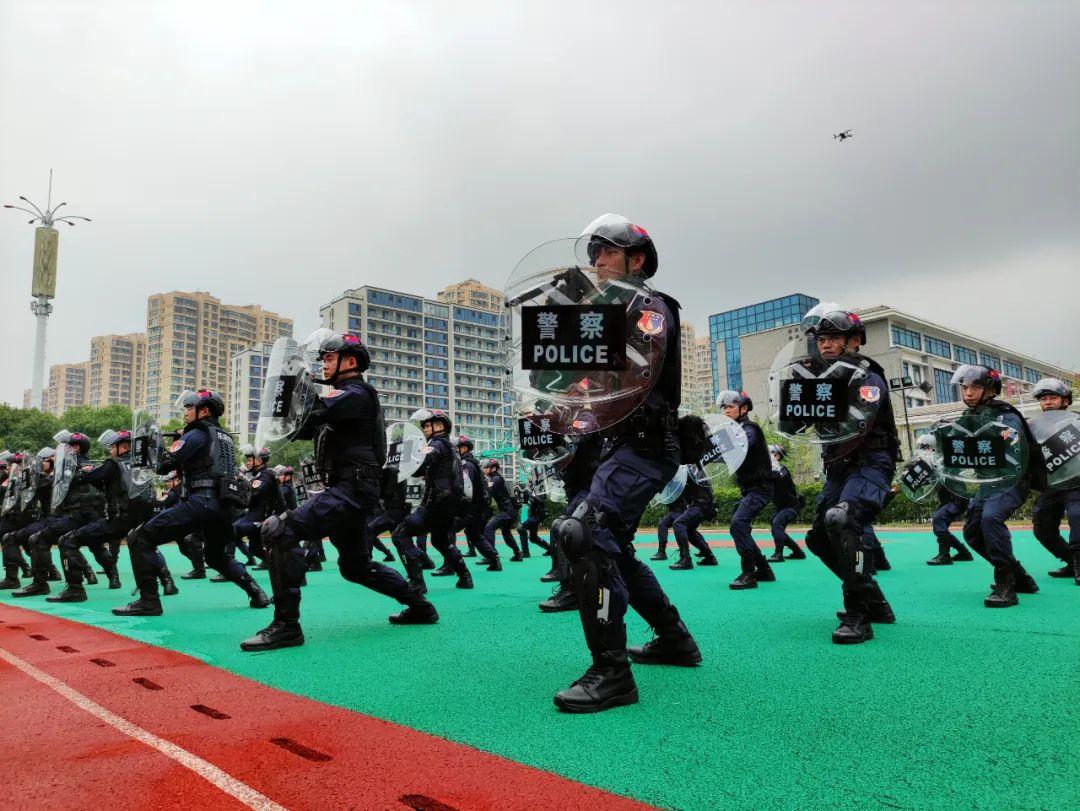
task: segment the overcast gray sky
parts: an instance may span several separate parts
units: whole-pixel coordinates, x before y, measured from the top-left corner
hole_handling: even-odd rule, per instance
[[[144,330],[146,295],[172,289],[206,289],[229,303],[257,303],[296,318],[299,333],[316,326],[318,306],[347,288],[369,283],[432,296],[442,285],[471,275],[500,288],[518,258],[537,243],[574,234],[601,212],[620,212],[650,229],[662,259],[656,285],[683,301],[687,317],[702,331],[709,313],[796,291],[859,306],[882,302],[1039,357],[1080,369],[1080,46],[1080,2],[821,3],[467,2],[35,2],[0,0],[0,201],[44,200],[49,167],[56,169],[54,197],[95,222],[62,231],[58,295],[49,333],[48,364],[86,359],[91,334]],[[0,266],[5,319],[0,399],[17,403],[30,383],[34,323],[28,307],[33,231],[20,214],[0,209]],[[840,145],[830,134],[849,127],[856,137]]]

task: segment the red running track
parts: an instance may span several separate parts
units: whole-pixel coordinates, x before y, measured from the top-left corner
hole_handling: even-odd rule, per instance
[[[4,753],[4,805],[10,808],[57,809],[230,809],[417,809],[421,811],[464,811],[468,809],[645,809],[649,806],[465,746],[354,712],[285,693],[210,666],[182,654],[140,643],[90,626],[0,604],[0,752]]]

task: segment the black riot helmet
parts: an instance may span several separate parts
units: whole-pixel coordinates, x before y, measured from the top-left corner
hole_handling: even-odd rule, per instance
[[[271,457],[271,453],[269,449],[265,447],[256,449],[252,444],[246,444],[240,448],[241,455],[245,458],[251,457],[255,463],[260,463],[264,464],[268,463]]]
[[[86,435],[78,432],[71,432],[65,429],[59,432],[53,437],[53,441],[58,444],[65,444],[76,449],[77,453],[84,456],[88,454],[91,446],[91,441]]]
[[[341,357],[350,355],[356,358],[358,372],[362,374],[368,370],[371,360],[369,351],[357,336],[350,333],[327,335],[320,340],[316,351],[319,358],[329,353],[336,353]],[[331,383],[333,380],[323,380],[324,383]],[[338,376],[340,372],[333,377]]]
[[[466,435],[462,435],[458,437],[457,444],[458,447],[465,447],[468,452],[472,452],[475,448],[475,441]]]
[[[219,417],[224,413],[225,405],[223,397],[218,393],[204,388],[194,391],[186,391],[180,395],[176,402],[178,408],[194,407],[197,416],[199,408],[206,407],[214,417]]]
[[[982,386],[988,396],[996,396],[1001,394],[1002,384],[1000,373],[996,370],[990,367],[979,365],[962,365],[954,373],[950,381],[951,384],[960,386],[967,385],[975,385]]]
[[[435,431],[435,424],[441,422],[443,425],[443,432],[447,434],[451,433],[453,426],[451,419],[444,411],[436,409],[432,409],[426,417],[421,421],[421,427],[425,424],[431,422]]]
[[[865,326],[858,315],[852,311],[841,308],[837,304],[827,303],[820,303],[807,312],[803,319],[801,324],[804,334],[811,337],[819,335],[840,335],[847,337],[855,335],[860,338],[862,347],[867,344],[867,335]]]
[[[753,404],[752,400],[746,392],[730,390],[724,390],[717,396],[716,405],[721,407],[731,405],[740,406],[746,406],[748,411],[753,410]]]
[[[1060,396],[1064,399],[1066,406],[1071,405],[1073,401],[1072,389],[1065,381],[1055,378],[1043,378],[1036,383],[1032,391],[1032,396],[1037,399],[1044,395],[1056,395]]]
[[[623,216],[609,213],[598,217],[583,230],[581,237],[588,238],[587,252],[590,263],[595,265],[601,245],[608,245],[623,249],[628,256],[637,253],[643,254],[645,258],[641,273],[647,278],[654,276],[658,268],[658,256],[655,245],[647,231],[640,226],[632,223]]]

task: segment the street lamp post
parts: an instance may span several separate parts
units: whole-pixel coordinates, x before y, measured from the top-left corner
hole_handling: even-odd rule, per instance
[[[916,386],[910,376],[905,375],[901,377],[891,378],[889,382],[890,391],[900,391],[903,406],[904,416],[905,436],[908,449],[908,459],[913,456],[910,425],[907,402],[906,391],[912,388],[918,388],[928,394],[931,387],[925,380]]]
[[[23,195],[18,198],[32,208],[5,203],[4,208],[22,211],[33,215],[28,224],[41,223],[35,231],[31,310],[36,319],[36,329],[30,407],[42,409],[45,352],[47,332],[47,320],[53,310],[51,300],[55,298],[58,242],[58,233],[52,225],[61,222],[73,227],[76,220],[91,222],[89,218],[76,215],[56,215],[67,202],[62,202],[55,207],[51,206],[52,172],[50,168],[47,204],[44,211]]]

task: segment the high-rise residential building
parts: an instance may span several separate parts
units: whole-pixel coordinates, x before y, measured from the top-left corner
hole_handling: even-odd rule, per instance
[[[32,389],[23,389],[22,406],[23,409],[30,409],[31,405]],[[43,403],[47,396],[47,392],[43,392]]]
[[[743,372],[740,341],[741,336],[790,324],[799,324],[806,312],[818,303],[818,299],[802,294],[793,294],[757,303],[709,316],[709,336],[711,347],[711,364],[713,397],[724,389],[744,390]]]
[[[274,343],[264,342],[236,354],[230,360],[230,394],[226,414],[226,421],[231,430],[238,434],[237,446],[253,442],[259,415],[263,387],[272,349]]]
[[[44,410],[57,416],[61,416],[72,406],[88,405],[89,360],[78,363],[68,364],[55,364],[49,368],[49,381],[46,395],[43,399]]]
[[[504,307],[505,299],[501,291],[485,286],[475,279],[470,278],[462,282],[452,285],[437,293],[437,300],[444,303],[488,312],[501,313]]]
[[[319,309],[323,326],[338,332],[352,332],[364,342],[373,357],[367,379],[379,390],[386,422],[404,421],[418,408],[436,408],[448,411],[454,423],[455,433],[466,433],[478,440],[479,445],[504,443],[511,424],[507,399],[503,392],[503,355],[508,316],[501,312],[449,304],[406,293],[365,286],[347,291]]]
[[[681,325],[681,400],[683,408],[701,411],[711,403],[711,372],[709,361],[707,339],[697,337],[695,329],[692,324],[684,322]],[[707,375],[708,383],[707,388],[701,388],[702,374]],[[702,346],[706,350],[702,356]]]
[[[943,416],[961,408],[959,392],[950,382],[953,372],[962,364],[987,365],[999,370],[1003,379],[1003,396],[1017,404],[1024,411],[1038,411],[1038,403],[1025,395],[1041,377],[1056,377],[1071,381],[1076,378],[1076,371],[1037,359],[889,307],[880,305],[857,310],[867,330],[866,353],[885,368],[887,382],[898,387],[892,393],[897,419],[906,452],[908,442]],[[766,403],[767,381],[773,360],[785,345],[802,335],[797,323],[740,336],[745,389],[756,403]],[[762,417],[768,412],[761,408]]]
[[[144,408],[146,384],[146,337],[143,332],[123,335],[108,335],[91,337],[91,343],[87,400],[89,404],[96,407],[119,404],[135,409]]]
[[[703,402],[708,407],[714,399],[712,395],[713,385],[710,343],[708,337],[704,336],[696,339],[694,347],[694,361],[692,381],[692,395],[695,401]]]
[[[146,408],[161,420],[168,419],[175,414],[174,401],[183,391],[205,386],[219,392],[229,401],[230,361],[233,356],[256,345],[292,334],[292,320],[253,305],[237,306],[225,304],[207,292],[174,292],[149,296],[147,312],[147,339]]]

